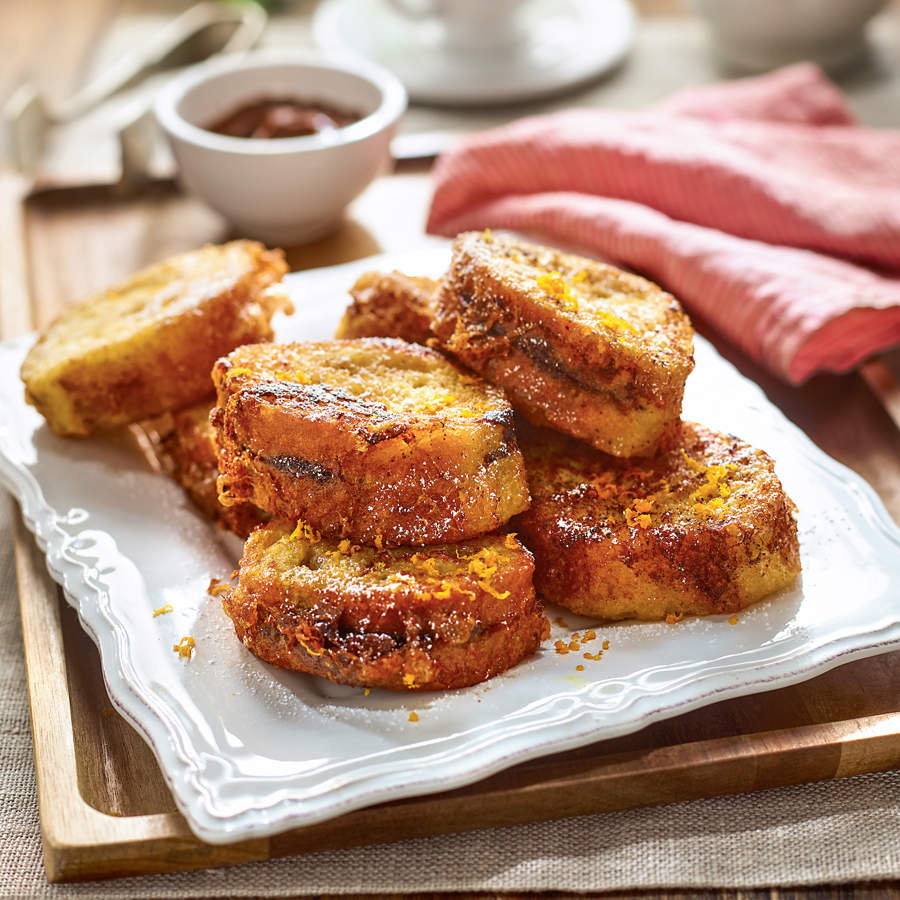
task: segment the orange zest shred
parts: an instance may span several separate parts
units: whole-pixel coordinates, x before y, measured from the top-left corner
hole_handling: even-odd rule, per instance
[[[729,625],[735,626],[734,625],[738,624],[739,620],[738,614],[737,616],[736,614],[731,616],[728,620]]]
[[[275,379],[281,381],[289,381],[298,384],[311,384],[311,380],[310,377],[301,372],[294,370],[279,370],[274,375]]]
[[[599,310],[592,310],[594,318],[614,331],[620,330],[637,333],[638,329],[630,323],[623,319],[610,313]]]
[[[576,671],[584,671],[584,665],[580,664],[575,666]]]
[[[689,456],[683,448],[681,452],[683,458],[690,469],[699,472],[705,472],[706,466]]]
[[[536,282],[538,287],[569,308],[576,311],[580,308],[578,301],[560,272],[552,271],[537,277]],[[638,329],[627,321],[609,312],[591,307],[591,315],[602,324],[614,331],[625,331],[637,333]],[[589,277],[583,269],[571,278],[573,283],[580,283]]]
[[[469,561],[468,571],[473,574],[480,580],[488,579],[496,573],[498,567],[496,564],[496,553],[488,548],[485,548],[468,557]]]
[[[536,282],[539,288],[548,293],[555,295],[562,295],[568,292],[568,287],[561,273],[557,271],[552,271],[540,275],[536,278]]]
[[[369,696],[371,692],[371,689],[367,687],[367,688],[364,689],[364,696]]]
[[[677,613],[671,613],[667,614],[665,620],[666,624],[672,625],[680,622],[683,618],[684,612],[680,611]]]
[[[589,482],[599,500],[613,499],[618,493],[618,489],[614,482],[614,476],[608,472],[604,472],[599,475],[592,477]]]
[[[705,515],[713,517],[722,517],[727,499],[732,495],[732,490],[725,480],[736,468],[731,465],[713,465],[707,466],[692,458],[682,449],[682,456],[689,468],[696,472],[704,475],[706,480],[690,494],[690,498],[694,503],[694,512],[698,515]]]
[[[211,596],[217,597],[229,589],[230,585],[228,582],[223,582],[217,578],[212,578],[207,588],[207,594]],[[231,574],[231,579],[235,578],[239,573],[235,572]],[[154,612],[154,616],[156,616],[157,612]]]
[[[173,651],[177,652],[180,657],[190,660],[196,645],[195,639],[191,636],[183,636],[179,642],[173,645]]]
[[[557,271],[553,271],[539,275],[536,280],[537,286],[542,290],[567,307],[577,311],[579,307],[578,301],[573,295],[569,286],[565,281],[561,273]]]
[[[173,608],[171,604],[165,604],[165,605],[153,611],[153,617],[155,618],[161,615],[164,615],[173,612]]]
[[[423,403],[424,409],[430,413],[435,413],[457,401],[458,397],[454,394],[443,394],[435,397],[430,400]],[[461,413],[465,416],[465,410]]]
[[[653,495],[645,498],[635,498],[632,507],[626,508],[625,512],[626,524],[630,527],[638,526],[643,529],[647,529],[651,523],[651,518],[649,514],[655,501]]]
[[[595,654],[591,654],[586,651],[583,655],[583,659],[594,661],[598,661],[602,658],[603,654],[603,650],[598,650]]]
[[[504,544],[507,549],[514,550],[520,549],[519,541],[518,543],[517,538],[517,533],[513,532],[514,533],[509,533],[505,536]]]
[[[705,515],[719,517],[724,516],[724,510],[725,500],[719,496],[706,503],[698,502],[694,504],[694,511],[699,515]]]
[[[497,552],[489,548],[484,548],[467,558],[469,562],[468,570],[471,574],[475,576],[481,589],[498,599],[505,599],[511,595],[509,591],[500,592],[490,584],[490,580],[496,573],[498,568]]]
[[[557,653],[564,655],[570,652],[576,652],[582,649],[587,642],[595,640],[597,636],[595,630],[586,630],[583,634],[577,631],[572,633],[568,641],[564,640],[557,640],[554,644],[554,648]],[[583,655],[584,659],[599,660],[603,654],[603,650],[608,649],[609,641],[604,641],[603,649],[592,655],[586,651]],[[562,624],[565,628],[565,622],[558,618],[557,623]]]
[[[432,593],[432,596],[436,599],[442,600],[449,599],[452,594],[452,587],[445,581],[441,581],[441,590]]]
[[[313,656],[321,656],[324,652],[324,647],[320,647],[316,649],[306,642],[302,637],[298,636],[297,638],[298,642],[304,649],[308,653]]]
[[[427,575],[434,578],[439,578],[441,574],[437,568],[436,562],[433,558],[416,553],[409,559],[413,564]]]
[[[408,721],[411,722],[418,722],[419,718],[418,714],[414,711],[413,711],[409,713]]]
[[[403,675],[402,681],[404,685],[408,687],[414,686],[415,680],[414,674],[407,673]]]
[[[374,543],[375,546],[380,552],[383,548],[383,539],[382,535],[379,531],[375,536]]]
[[[625,483],[618,483],[615,473],[607,470],[594,475],[587,481],[598,500],[613,500],[625,507],[624,514],[627,527],[649,528],[652,522],[650,514],[656,502],[655,496],[651,494],[640,498],[632,488],[633,483],[640,480],[645,480],[651,476],[651,472],[635,469],[624,473]],[[616,525],[615,518],[607,518],[607,524]]]
[[[316,531],[301,519],[298,519],[296,527],[290,536],[290,540],[295,540],[301,537],[313,544],[321,542],[321,536],[320,532]]]

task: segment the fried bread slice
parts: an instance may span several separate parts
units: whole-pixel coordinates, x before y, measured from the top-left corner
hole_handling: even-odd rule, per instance
[[[535,424],[546,425],[583,440],[614,456],[652,456],[677,424],[680,414],[684,383],[693,366],[691,324],[675,298],[647,280],[602,263],[486,232],[461,234],[454,243],[451,266],[443,282],[434,327],[440,345],[491,382],[504,387],[513,406]]]
[[[396,271],[388,273],[371,271],[363,274],[350,289],[352,301],[344,313],[335,336],[339,338],[378,337],[391,337],[425,345],[433,338],[432,323],[435,314],[440,283],[434,279],[408,276]]]
[[[256,242],[237,241],[220,246],[209,246],[156,263],[127,280],[68,308],[45,330],[26,357],[21,370],[28,402],[35,406],[55,432],[64,436],[83,436],[118,425],[136,422],[199,402],[210,393],[209,373],[215,360],[237,346],[272,338],[270,319],[277,309],[290,309],[290,303],[275,286],[287,269],[281,251],[269,251]]]
[[[530,429],[521,436],[532,496],[531,509],[513,522],[536,559],[535,587],[546,601],[556,603],[583,615],[607,619],[650,619],[734,612],[789,584],[801,570],[794,505],[775,474],[773,460],[765,453],[734,437],[685,421],[675,446],[654,459],[619,460],[546,430]]]
[[[528,504],[527,483],[513,425],[513,412],[501,390],[463,372],[434,350],[392,339],[366,338],[351,340],[242,347],[217,362],[212,372],[219,399],[212,421],[218,430],[220,499],[225,505],[250,501],[277,518],[302,518],[327,537],[350,537],[365,544],[402,546],[462,540],[495,530]]]
[[[251,504],[238,504],[226,507],[219,502],[217,489],[218,469],[215,431],[209,421],[210,412],[215,405],[215,398],[209,398],[203,403],[141,423],[141,427],[150,438],[157,459],[165,472],[180,485],[205,516],[233,533],[246,538],[254,528],[268,521],[268,517]]]
[[[236,584],[222,591],[223,607],[233,622],[237,636],[256,656],[279,667],[322,676],[342,684],[403,690],[430,690],[466,687],[503,672],[534,652],[549,633],[549,625],[532,586],[532,555],[511,535],[492,535],[462,544],[379,550],[321,538],[308,524],[275,521],[253,533],[244,548]]]

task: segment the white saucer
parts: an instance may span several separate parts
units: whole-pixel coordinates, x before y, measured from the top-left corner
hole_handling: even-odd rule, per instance
[[[412,100],[422,103],[454,105],[487,105],[529,100],[559,93],[609,71],[623,59],[633,43],[635,16],[629,0],[532,0],[521,12],[525,39],[511,47],[480,51],[452,48],[444,45],[442,24],[434,18],[415,20],[394,11],[385,0],[326,0],[319,5],[313,19],[314,36],[325,51],[356,55],[376,62],[393,71],[405,85]]]

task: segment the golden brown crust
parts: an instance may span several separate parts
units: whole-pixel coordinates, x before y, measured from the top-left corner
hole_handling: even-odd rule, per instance
[[[801,569],[794,504],[784,493],[770,456],[736,438],[685,421],[675,447],[653,459],[618,460],[548,431],[532,429],[521,435],[533,500],[531,508],[513,523],[536,558],[535,585],[544,599],[590,617],[651,619],[733,612],[790,583]]]
[[[217,487],[218,472],[215,431],[209,421],[210,412],[215,405],[215,398],[210,398],[203,403],[144,422],[142,428],[150,439],[157,459],[165,472],[180,485],[205,516],[233,533],[245,538],[258,526],[268,521],[268,517],[251,504],[242,504],[226,507],[219,502]]]
[[[408,276],[396,271],[388,273],[372,271],[362,274],[349,291],[353,300],[346,310],[335,334],[336,338],[381,337],[393,337],[413,343],[426,344],[434,337],[431,327],[435,312],[440,283],[430,278]]]
[[[464,373],[433,350],[397,340],[371,339],[242,347],[217,363],[213,372],[219,405],[212,418],[219,435],[219,499],[227,505],[248,500],[278,518],[303,518],[328,537],[351,537],[364,543],[400,546],[462,540],[495,530],[529,503],[522,457],[516,442],[512,411],[500,390]]]
[[[433,327],[441,346],[493,383],[504,386],[514,407],[535,423],[559,429],[616,456],[652,455],[678,422],[685,380],[693,367],[692,327],[676,300],[649,281],[601,263],[508,238],[468,232],[455,239],[451,266],[444,280]]]
[[[20,372],[26,387],[26,399],[39,410],[53,430],[63,436],[82,436],[118,425],[139,421],[200,402],[210,391],[209,372],[216,359],[239,345],[271,339],[270,319],[277,309],[291,309],[288,301],[274,286],[287,270],[281,251],[269,251],[256,242],[237,241],[221,246],[209,246],[155,264],[122,283],[70,307],[48,327],[27,355]]]
[[[222,593],[223,607],[234,623],[237,637],[257,656],[280,667],[322,676],[343,684],[401,690],[429,690],[459,688],[478,683],[513,666],[537,649],[550,630],[532,586],[532,556],[512,536],[493,535],[463,544],[414,549],[378,550],[320,538],[308,525],[276,521],[252,534],[245,547],[237,582]]]

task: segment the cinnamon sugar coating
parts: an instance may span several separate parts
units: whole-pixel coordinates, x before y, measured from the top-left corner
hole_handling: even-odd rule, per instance
[[[534,423],[555,428],[616,456],[653,455],[678,424],[685,380],[693,367],[691,324],[675,298],[647,280],[593,260],[489,233],[464,233],[455,240],[451,265],[442,286],[434,327],[440,345],[491,382],[505,388],[513,406]]]
[[[339,338],[378,337],[391,337],[425,345],[433,338],[432,323],[435,314],[440,283],[430,278],[408,276],[396,271],[387,273],[372,271],[363,274],[350,289],[352,301],[345,311],[335,336]]]
[[[584,615],[607,619],[651,619],[734,612],[791,583],[800,570],[795,506],[782,488],[770,456],[737,438],[685,421],[674,446],[654,459],[617,459],[543,429],[521,434],[532,497],[531,508],[513,523],[536,559],[535,585],[544,599]]]
[[[291,310],[291,304],[276,285],[287,270],[283,254],[251,241],[236,241],[220,246],[209,246],[164,260],[141,271],[125,281],[66,309],[42,334],[25,359],[21,371],[28,402],[36,407],[56,433],[65,436],[83,436],[119,425],[135,422],[197,403],[210,394],[209,371],[217,358],[240,345],[272,338],[270,320],[277,309]]]
[[[396,340],[370,339],[242,347],[217,362],[212,373],[219,399],[212,420],[218,431],[220,500],[226,505],[249,501],[277,517],[305,520],[327,537],[349,537],[370,545],[419,545],[462,540],[492,531],[529,505],[524,469],[513,426],[513,413],[502,391],[457,368],[434,350]]]
[[[252,534],[245,547],[236,584],[222,592],[222,602],[240,640],[258,657],[280,667],[322,676],[343,684],[399,690],[453,689],[471,685],[503,672],[534,652],[550,630],[533,590],[531,555],[510,535],[492,535],[462,544],[380,550],[322,538],[308,525],[277,520]]]

